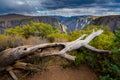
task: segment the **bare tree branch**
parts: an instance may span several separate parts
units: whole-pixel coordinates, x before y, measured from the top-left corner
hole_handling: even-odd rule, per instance
[[[15,75],[13,71],[12,72],[13,67],[9,66],[9,68],[8,66],[6,70],[9,72],[10,76],[14,79],[12,80],[18,80],[17,76]]]
[[[42,57],[51,56],[60,56],[69,60],[74,61],[75,61],[76,57],[77,56],[73,56],[66,53],[68,52],[81,48],[79,47],[84,47],[90,50],[95,51],[101,53],[107,53],[110,51],[106,50],[100,50],[88,45],[89,42],[97,36],[99,36],[103,31],[104,30],[99,30],[95,32],[93,32],[89,35],[87,35],[89,36],[85,38],[87,39],[82,40],[86,35],[87,34],[82,35],[82,36],[74,41],[70,42],[60,43],[54,42],[56,43],[48,43],[36,45],[33,46],[33,45],[20,46],[15,48],[11,48],[3,51],[0,53],[0,72],[6,70],[7,67],[12,65],[16,62],[26,58],[26,57],[31,56],[31,57],[34,56]],[[13,74],[11,71],[10,74]],[[22,63],[24,66],[25,64],[24,62],[24,64]]]
[[[103,50],[97,49],[87,44],[85,45],[84,46],[84,47],[92,51],[94,51],[98,53],[109,53],[109,51],[107,50]]]

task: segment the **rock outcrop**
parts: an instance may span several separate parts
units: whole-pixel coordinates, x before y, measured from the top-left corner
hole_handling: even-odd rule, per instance
[[[71,31],[84,29],[87,25],[89,25],[92,20],[93,19],[89,16],[77,16],[67,17],[57,16],[57,17],[61,22],[63,24],[66,26],[67,26],[68,30],[70,30]]]
[[[109,26],[112,32],[113,30],[113,32],[117,29],[119,29],[120,25],[120,16],[119,15],[116,15],[112,16],[105,16],[97,18],[94,20],[93,20],[92,24],[97,25]]]
[[[49,24],[56,27],[61,30],[61,32],[65,33],[67,28],[62,24],[61,24],[59,20],[51,16],[27,16],[16,14],[9,14],[5,15],[1,15],[0,18],[0,33],[4,33],[4,30],[7,29],[12,28],[18,26],[23,27],[21,26],[28,25],[30,21],[37,22],[42,22],[48,24]]]

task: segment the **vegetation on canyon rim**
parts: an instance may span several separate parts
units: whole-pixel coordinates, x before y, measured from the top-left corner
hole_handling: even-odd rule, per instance
[[[101,80],[119,80],[120,78],[120,45],[119,47],[120,41],[120,32],[119,30],[114,33],[111,32],[109,28],[110,27],[104,26],[99,26],[91,25],[87,26],[84,30],[79,30],[71,32],[70,32],[67,34],[61,33],[57,28],[47,24],[42,23],[38,23],[30,22],[30,24],[22,27],[17,27],[6,30],[5,33],[0,35],[0,49],[1,51],[6,49],[9,48],[20,46],[22,45],[37,44],[45,42],[61,42],[72,41],[76,39],[83,34],[90,34],[93,30],[95,31],[99,29],[100,29],[104,30],[103,34],[102,34],[91,41],[90,44],[91,45],[99,49],[110,50],[110,53],[108,54],[101,53],[97,53],[87,50],[84,48],[68,53],[77,56],[77,58],[75,62],[70,62],[70,64],[67,63],[62,66],[66,67],[64,66],[69,66],[73,65],[77,67],[78,66],[81,64],[86,64],[90,66],[93,70],[97,72]],[[80,54],[77,54],[78,53]]]

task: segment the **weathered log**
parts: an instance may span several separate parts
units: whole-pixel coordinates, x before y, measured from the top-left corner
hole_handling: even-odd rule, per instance
[[[15,48],[11,48],[3,51],[0,53],[0,72],[6,70],[8,66],[13,65],[14,65],[16,61],[21,60],[28,56],[33,55],[40,56],[38,57],[53,56],[55,55],[63,57],[69,60],[75,61],[76,57],[77,56],[73,56],[66,53],[68,52],[81,48],[79,47],[84,47],[90,50],[97,52],[103,53],[107,53],[110,51],[106,50],[100,50],[93,47],[87,44],[89,43],[89,42],[97,36],[99,36],[103,31],[104,30],[99,30],[96,32],[94,32],[89,35],[88,35],[89,36],[85,38],[87,39],[82,40],[86,35],[87,34],[82,35],[81,37],[76,40],[71,42],[60,43],[54,42],[56,43],[48,43],[42,44],[31,46],[32,45],[28,46],[30,45],[24,46],[20,46]],[[57,49],[52,51],[51,48],[55,48],[53,47],[57,47]],[[11,74],[13,73],[11,72],[10,72]]]

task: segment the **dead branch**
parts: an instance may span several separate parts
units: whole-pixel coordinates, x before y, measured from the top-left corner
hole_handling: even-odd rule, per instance
[[[68,52],[81,48],[79,47],[84,47],[92,51],[98,52],[101,53],[107,53],[110,51],[106,50],[100,50],[93,47],[87,44],[91,41],[91,40],[100,35],[103,31],[104,30],[98,30],[97,32],[93,32],[89,35],[85,38],[87,39],[81,40],[87,35],[85,34],[83,35],[79,38],[74,41],[70,42],[60,43],[54,42],[56,43],[50,43],[42,44],[31,46],[20,46],[15,48],[11,48],[3,51],[0,53],[0,72],[6,70],[8,66],[14,65],[15,63],[16,62],[21,60],[27,57],[28,56],[30,56],[35,55],[40,57],[51,56],[56,56],[54,55],[60,56],[69,60],[75,61],[76,57],[77,56],[73,56],[66,53]],[[12,74],[14,78],[16,78],[15,80],[17,80],[17,79],[12,72],[10,70],[10,74]],[[21,68],[26,67],[27,64],[23,63],[22,64],[23,67]]]

